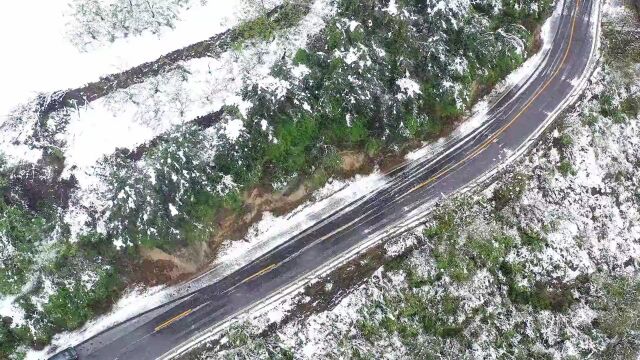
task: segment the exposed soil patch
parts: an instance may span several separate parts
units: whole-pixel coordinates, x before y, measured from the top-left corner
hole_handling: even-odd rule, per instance
[[[290,193],[282,192],[274,192],[265,187],[256,187],[244,193],[243,196],[244,208],[242,213],[236,213],[229,211],[224,211],[219,217],[217,230],[210,242],[212,246],[218,247],[226,240],[239,240],[245,237],[250,227],[261,220],[264,212],[271,212],[277,216],[285,214],[299,206],[310,199],[312,190],[306,183],[303,183]]]
[[[259,186],[247,191],[243,195],[244,210],[243,214],[229,213],[223,214],[218,222],[218,230],[213,240],[213,244],[218,244],[227,239],[242,239],[252,225],[261,220],[264,212],[270,212],[277,216],[285,215],[311,199],[312,192],[318,189],[305,180],[298,180],[298,185],[289,186],[284,191],[274,191],[270,188],[265,186]],[[359,173],[370,174],[374,168],[374,161],[362,152],[352,151],[341,152],[342,163],[339,173],[335,174],[335,178],[348,179]]]
[[[367,156],[362,152],[350,151],[345,151],[340,154],[342,160],[341,169],[345,174],[349,174],[354,173],[361,169],[365,164],[367,160]]]
[[[154,248],[148,249],[150,248],[140,247],[140,254],[143,259],[153,262],[169,261],[175,265],[171,273],[167,274],[174,278],[183,274],[192,273],[196,271],[196,265],[190,262],[187,262],[173,255],[168,254],[160,249]]]
[[[217,217],[215,234],[208,243],[194,244],[181,249],[174,253],[168,254],[157,249],[140,251],[145,260],[163,264],[162,271],[156,271],[155,281],[168,278],[170,283],[174,283],[176,278],[187,279],[207,270],[217,255],[220,246],[227,240],[239,240],[245,237],[250,227],[261,220],[265,212],[270,212],[277,216],[285,215],[311,199],[313,192],[318,188],[311,185],[311,181],[303,180],[298,180],[297,184],[288,187],[282,191],[276,191],[266,186],[256,186],[242,194],[243,208],[240,213],[225,208]],[[359,173],[370,174],[375,167],[375,161],[362,152],[352,151],[341,152],[342,163],[339,173],[334,177],[348,179]],[[146,284],[150,279],[145,279]]]
[[[136,265],[136,271],[129,280],[132,283],[143,284],[150,287],[172,283],[175,278],[171,276],[176,266],[172,261],[166,260],[148,260],[146,259]]]
[[[292,184],[282,191],[274,191],[270,186],[257,186],[245,192],[242,197],[243,201],[243,208],[240,213],[225,209],[215,219],[216,229],[215,234],[201,251],[195,253],[192,246],[183,249],[173,255],[182,261],[196,265],[197,270],[186,275],[186,279],[202,273],[208,269],[216,258],[218,250],[226,240],[240,240],[245,237],[250,227],[261,220],[265,212],[270,212],[277,216],[285,215],[311,199],[313,191],[317,190],[308,179],[298,179],[296,183]],[[332,174],[332,178],[343,179],[350,179],[357,174],[369,175],[377,168],[384,173],[388,173],[400,167],[407,162],[405,157],[408,152],[424,147],[424,142],[415,140],[408,143],[399,151],[395,152],[384,153],[372,158],[362,151],[345,151],[340,153],[341,159],[341,166],[337,174]],[[465,118],[460,117],[444,126],[438,134],[433,136],[432,140],[450,135]]]

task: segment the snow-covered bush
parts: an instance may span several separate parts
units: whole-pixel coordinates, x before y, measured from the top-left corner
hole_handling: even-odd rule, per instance
[[[71,20],[69,24],[69,37],[74,44],[81,49],[86,49],[92,46],[99,45],[130,36],[135,36],[147,32],[156,34],[167,28],[172,28],[180,15],[180,11],[192,4],[196,0],[72,0],[70,5],[72,10]]]

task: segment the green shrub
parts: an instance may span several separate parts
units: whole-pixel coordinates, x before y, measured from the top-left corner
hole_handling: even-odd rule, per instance
[[[598,114],[592,112],[588,112],[582,116],[582,123],[588,126],[593,126],[597,124],[599,119],[599,118]]]
[[[278,126],[275,132],[275,136],[277,142],[269,144],[266,154],[267,161],[269,161],[273,168],[277,177],[281,179],[297,173],[305,173],[312,160],[310,156],[311,151],[315,146],[318,135],[318,124],[314,118],[306,115],[302,115],[297,120],[286,120]]]
[[[620,106],[620,110],[630,118],[637,118],[640,113],[640,96],[630,96],[625,98],[622,102]]]
[[[637,335],[640,331],[640,326],[637,315],[640,310],[640,281],[636,278],[625,278],[621,277],[611,279],[599,278],[594,282],[603,293],[601,297],[596,298],[593,306],[597,311],[598,316],[593,322],[595,328],[607,335],[611,339],[616,339],[609,343],[602,354],[603,358],[636,358],[640,347],[640,340]]]
[[[32,272],[32,268],[34,264],[34,255],[37,251],[43,240],[49,237],[55,227],[43,217],[35,214],[19,206],[11,206],[6,204],[0,200],[0,234],[11,246],[15,250],[12,255],[3,260],[0,270],[0,294],[14,294],[18,293],[28,280]]]
[[[533,249],[535,251],[542,251],[546,245],[547,241],[542,234],[536,231],[529,229],[524,228],[520,228],[519,233],[522,244]]]
[[[242,23],[237,30],[239,34],[241,41],[244,41],[256,39],[264,41],[270,41],[274,35],[276,29],[272,21],[264,15],[258,17],[255,19]]]
[[[564,133],[560,136],[559,141],[560,145],[564,148],[571,147],[569,146],[573,145],[573,140],[571,136],[568,134]]]
[[[307,65],[307,66],[311,65],[311,61],[312,57],[311,56],[307,50],[300,48],[302,49],[298,49],[293,59],[293,63],[296,65]]]
[[[378,155],[383,147],[383,143],[379,140],[375,139],[368,139],[365,146],[365,150],[366,152],[369,157],[374,157]]]
[[[558,170],[562,175],[566,177],[570,175],[574,176],[578,173],[577,172],[573,167],[572,163],[568,160],[562,160],[558,167]]]
[[[494,203],[495,210],[500,211],[510,204],[520,200],[527,187],[528,177],[523,174],[516,174],[507,181],[499,185],[494,191],[491,198]]]
[[[547,310],[557,312],[566,312],[575,302],[572,292],[572,286],[564,287],[559,285],[557,289],[553,289],[548,285],[540,283],[536,283],[533,289],[529,289],[523,286],[518,285],[512,281],[508,285],[508,290],[507,294],[509,298],[513,303],[517,304],[530,306],[537,310]]]
[[[599,102],[600,108],[600,114],[605,117],[613,117],[619,110],[614,102],[614,98],[612,94],[608,93],[600,94]]]
[[[356,326],[358,330],[366,340],[372,343],[376,340],[380,333],[380,329],[373,322],[363,319],[357,320]]]

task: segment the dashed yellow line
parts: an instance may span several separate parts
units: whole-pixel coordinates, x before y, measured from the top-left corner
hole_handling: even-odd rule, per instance
[[[576,10],[573,18],[572,27],[570,34],[569,43],[564,55],[562,61],[550,78],[536,93],[523,109],[508,123],[481,144],[470,154],[463,159],[456,163],[447,167],[439,172],[429,179],[410,190],[407,194],[414,192],[432,183],[448,173],[455,168],[478,155],[491,145],[497,138],[514,124],[533,104],[555,79],[565,64],[571,49],[579,10],[580,10],[581,1],[577,0]]]
[[[155,326],[154,332],[157,332],[168,327],[174,323],[184,318],[194,311],[192,310],[194,309],[189,309],[178,315],[164,322],[156,327]]]

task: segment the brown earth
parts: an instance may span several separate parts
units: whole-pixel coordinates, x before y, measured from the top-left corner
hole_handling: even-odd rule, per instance
[[[247,191],[242,194],[243,208],[240,213],[227,209],[222,210],[215,221],[216,231],[208,243],[192,244],[172,254],[168,254],[158,249],[147,249],[140,253],[144,259],[142,265],[144,273],[143,278],[135,281],[150,285],[166,283],[174,284],[179,282],[188,280],[209,270],[218,253],[220,246],[227,240],[240,240],[244,238],[252,225],[260,221],[265,212],[270,212],[277,216],[285,215],[304,203],[310,200],[313,192],[318,189],[318,185],[314,186],[309,178],[287,187],[282,191],[275,191],[269,187],[263,186],[257,186]],[[387,173],[400,166],[406,162],[405,158],[406,154],[425,145],[420,141],[410,141],[400,151],[384,153],[371,157],[361,151],[346,151],[339,153],[342,159],[340,168],[337,174],[333,174],[333,178],[342,179],[349,179],[358,174],[371,174],[376,168],[383,173]],[[452,121],[443,127],[440,133],[433,136],[433,140],[449,135],[463,119],[459,118]]]
[[[184,279],[197,272],[198,268],[197,264],[193,261],[188,260],[188,256],[180,256],[168,254],[162,250],[155,248],[150,248],[140,247],[139,252],[142,259],[142,266],[143,270],[141,273],[142,278],[139,281],[151,286],[166,283],[175,283]],[[183,251],[188,251],[188,248]]]
[[[244,238],[250,227],[262,219],[264,212],[270,212],[277,216],[286,214],[310,199],[312,194],[316,187],[312,186],[310,181],[299,181],[298,186],[290,186],[282,191],[276,191],[264,186],[257,186],[245,192],[242,197],[244,205],[242,211],[238,213],[227,209],[223,210],[216,220],[216,230],[215,234],[208,243],[192,244],[173,253],[169,254],[157,248],[143,248],[139,250],[142,260],[141,266],[143,275],[134,280],[150,286],[166,283],[177,283],[193,277],[207,270],[217,254],[219,248],[225,240],[239,240]],[[341,152],[342,164],[337,178],[349,178],[359,173],[371,173],[374,167],[373,162],[364,152],[350,151]]]
[[[137,281],[149,285],[153,285],[161,283],[169,283],[173,284],[190,279],[207,271],[216,257],[220,246],[227,240],[240,240],[245,237],[250,227],[261,220],[264,212],[270,212],[277,216],[285,215],[311,199],[313,191],[317,190],[319,186],[313,186],[310,179],[300,180],[281,191],[275,191],[269,187],[263,186],[257,186],[247,191],[242,194],[243,208],[239,213],[225,208],[218,216],[215,222],[217,230],[208,243],[192,244],[172,254],[168,254],[158,249],[147,249],[142,252],[145,276]],[[371,174],[375,169],[379,169],[382,173],[387,173],[400,166],[406,162],[405,155],[411,151],[419,148],[425,144],[419,141],[410,141],[398,152],[382,153],[372,158],[362,151],[344,151],[340,153],[342,161],[339,171],[332,177],[339,179],[349,179],[358,174]],[[440,137],[449,135],[462,119],[456,119],[442,129],[441,133],[434,136],[434,140]]]

